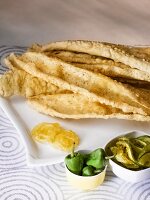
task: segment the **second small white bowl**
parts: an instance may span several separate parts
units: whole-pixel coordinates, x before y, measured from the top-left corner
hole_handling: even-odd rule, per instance
[[[111,159],[110,158],[109,163],[110,167],[115,175],[126,181],[131,182],[139,182],[150,178],[150,168],[140,170],[136,171],[125,168],[118,164],[114,161]],[[132,131],[132,132],[124,134],[112,139],[109,143],[108,142],[105,148],[105,149],[107,153],[108,147],[110,144],[111,143],[118,138],[123,136],[136,137],[144,135],[148,135],[147,133],[140,131]]]

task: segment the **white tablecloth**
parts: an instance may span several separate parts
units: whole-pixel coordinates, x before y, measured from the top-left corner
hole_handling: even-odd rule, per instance
[[[114,175],[108,167],[104,184],[92,191],[88,192],[83,192],[75,189],[67,182],[65,174],[64,163],[57,164],[50,166],[31,168],[26,165],[26,152],[19,135],[16,131],[12,124],[3,111],[0,108],[0,200],[78,200],[76,199],[83,200],[99,200],[97,199],[106,200],[150,200],[150,179],[139,183],[132,184],[124,181]],[[0,48],[0,56],[1,60],[0,71],[1,75],[6,69],[2,62],[3,58],[11,52],[22,53],[25,48],[21,47],[8,47],[4,46]]]

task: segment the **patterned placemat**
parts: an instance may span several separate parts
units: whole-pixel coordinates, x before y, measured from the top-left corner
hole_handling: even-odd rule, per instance
[[[64,163],[49,166],[32,168],[26,166],[26,153],[20,137],[17,133],[15,129],[10,121],[2,110],[0,108],[0,200],[78,200],[99,200],[97,199],[106,200],[150,200],[150,179],[142,182],[133,184],[125,182],[114,175],[108,167],[107,171],[106,176],[104,183],[99,187],[92,191],[84,192],[77,190],[70,186],[66,179],[65,172]],[[0,49],[0,55],[1,59],[0,68],[0,73],[3,74],[7,69],[3,63],[3,58],[9,54],[9,53],[14,52],[19,54],[25,51],[26,48],[22,47],[10,47],[2,46]]]

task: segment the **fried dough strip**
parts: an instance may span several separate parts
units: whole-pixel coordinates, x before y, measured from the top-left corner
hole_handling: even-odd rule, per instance
[[[89,70],[97,73],[101,73],[105,75],[110,77],[121,78],[139,80],[150,81],[150,74],[147,73],[139,70],[138,69],[134,69],[126,66],[123,67],[125,68],[120,67],[119,65],[115,64],[112,66],[111,66],[108,64],[96,64],[94,65],[88,64],[74,63],[74,65],[80,68]]]
[[[143,71],[150,73],[150,56],[145,53],[142,55],[133,49],[127,46],[114,44],[100,42],[92,41],[86,41],[79,40],[75,41],[71,41],[57,42],[47,44],[42,46],[41,51],[43,52],[55,50],[60,50],[73,51],[91,54],[92,55],[100,56],[104,57],[109,58],[117,62],[120,62],[131,67],[131,68],[135,68],[140,70]]]
[[[139,70],[138,69],[134,69],[128,66],[118,62],[115,62],[112,60],[102,57],[95,56],[83,53],[82,53],[67,51],[56,50],[56,51],[45,52],[46,55],[52,57],[60,58],[62,60],[80,68],[89,70],[97,73],[101,73],[114,79],[123,83],[130,84],[135,87],[144,88],[150,88],[150,83],[147,81],[150,81],[150,74],[147,73]],[[138,53],[142,53],[140,54],[146,53],[150,55],[150,48],[146,48],[138,47],[140,48],[135,48],[131,48]]]
[[[44,52],[44,54],[50,57],[55,57],[67,62],[74,63],[92,64],[107,64],[111,66],[114,65],[115,62],[113,60],[98,56],[91,55],[86,53],[76,52],[71,51],[55,50],[57,51],[53,50],[55,51]],[[124,65],[122,64],[120,63],[120,65]]]
[[[140,88],[150,90],[150,82],[138,80],[132,79],[128,79],[120,77],[111,77],[111,78],[120,82],[126,84],[130,85],[136,88]]]
[[[14,95],[20,95],[26,97],[28,97],[41,94],[55,94],[60,93],[66,91],[60,89],[56,86],[50,83],[29,74],[22,70],[17,69],[7,60],[5,60],[5,62],[9,68],[13,69],[7,72],[3,75],[0,75],[0,95],[6,97],[8,97]]]
[[[28,97],[41,94],[52,94],[59,93],[60,90],[59,90],[57,86],[55,86],[52,84],[36,77],[32,76],[24,71],[22,70],[15,70],[7,72],[3,75],[0,75],[0,95],[4,97],[8,97],[14,95],[20,95],[26,97]]]
[[[125,112],[130,112],[144,114],[149,114],[149,108],[150,108],[148,99],[150,95],[150,93],[146,93],[147,95],[146,97],[141,90],[136,90],[133,88],[128,86],[128,87],[101,74],[96,74],[92,72],[75,67],[74,66],[61,61],[61,60],[48,57],[39,53],[28,52],[28,53],[23,54],[23,56],[19,58],[12,54],[10,55],[9,59],[13,62],[20,68],[33,75],[46,81],[49,81],[54,84],[61,88],[73,91],[73,92],[83,94],[88,97],[95,100],[105,104],[110,105],[114,107],[121,108]]]
[[[54,57],[58,58],[66,62],[75,64],[77,66],[81,68],[87,69],[95,72],[99,72],[107,76],[114,77],[124,78],[142,80],[149,81],[150,83],[150,74],[146,72],[136,69],[134,69],[122,63],[113,61],[113,60],[106,58],[98,56],[91,55],[86,53],[77,52],[60,50],[54,50],[52,51],[44,52],[47,56]],[[133,48],[132,46],[132,51],[137,54],[141,56],[141,55],[146,54],[150,56],[150,50],[147,48]],[[36,51],[34,52],[38,52],[42,51],[42,47],[34,45],[32,50]]]
[[[110,59],[99,56],[91,55],[86,53],[82,53],[77,51],[73,52],[75,51],[58,50],[58,47],[57,50],[46,50],[46,55],[50,55],[51,56],[57,57],[65,61],[67,61],[68,58],[70,61],[71,62],[85,63],[90,64],[100,64],[102,59],[106,59],[109,61]],[[148,58],[149,60],[150,54],[150,47],[148,46],[135,46],[121,45],[117,44],[117,47],[124,48],[128,48],[130,52],[131,52],[139,57],[143,59]],[[28,50],[28,51],[39,52],[43,52],[43,47],[47,45],[44,45],[44,46],[37,44],[33,44]],[[120,63],[120,64],[124,65],[121,63]],[[52,43],[48,44],[49,45]],[[114,45],[116,44],[111,44]],[[69,55],[69,59],[68,57]]]
[[[130,120],[143,121],[150,121],[150,116],[145,116],[138,114],[125,113],[121,110],[107,105],[102,104],[98,102],[91,101],[90,99],[83,95],[77,94],[59,94],[55,95],[41,95],[34,97],[28,98],[28,103],[35,109],[40,112],[54,117],[67,118],[77,119],[84,118],[102,118],[106,119],[111,118],[126,119]]]

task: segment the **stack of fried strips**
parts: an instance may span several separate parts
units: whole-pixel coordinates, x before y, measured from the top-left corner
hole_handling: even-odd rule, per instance
[[[34,45],[24,53],[21,55],[10,54],[5,60],[5,64],[11,69],[4,74],[0,76],[0,95],[4,97],[9,97],[13,95],[20,95],[26,97],[30,105],[38,111],[42,113],[57,117],[78,119],[83,118],[113,118],[134,120],[141,121],[150,121],[150,48],[125,46],[100,42],[84,41],[64,41],[62,42],[55,42],[44,45]]]

